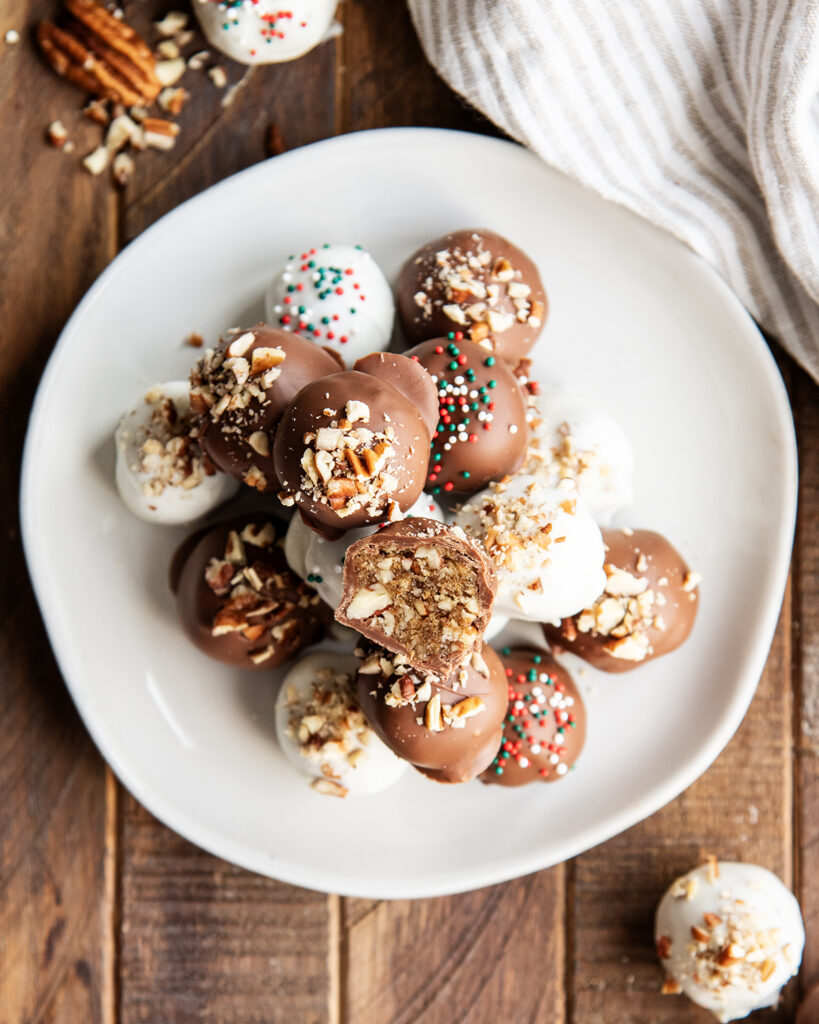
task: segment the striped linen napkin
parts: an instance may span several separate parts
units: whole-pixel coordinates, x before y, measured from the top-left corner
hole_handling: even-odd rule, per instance
[[[426,55],[447,83],[495,123],[562,172],[674,234],[710,262],[730,285],[753,316],[819,381],[819,2],[815,0],[407,0]]]

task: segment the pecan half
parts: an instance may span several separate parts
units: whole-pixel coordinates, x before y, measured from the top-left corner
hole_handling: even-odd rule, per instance
[[[134,29],[112,15],[94,0],[67,0],[66,7],[70,17],[64,29],[50,22],[42,22],[37,28],[37,40],[45,57],[56,72],[93,95],[130,106],[153,102],[161,89],[155,73],[155,61],[150,49]]]

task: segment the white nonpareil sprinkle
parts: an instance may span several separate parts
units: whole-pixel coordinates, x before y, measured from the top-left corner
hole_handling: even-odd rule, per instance
[[[17,30],[13,29],[9,29],[5,34],[5,42],[9,45],[16,45],[20,40],[20,36]]]

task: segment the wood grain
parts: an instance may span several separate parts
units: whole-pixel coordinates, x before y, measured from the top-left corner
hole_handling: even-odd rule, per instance
[[[148,1021],[165,1024],[193,1021],[226,1024],[292,1024],[334,1024],[335,1006],[331,1006],[328,959],[333,939],[327,897],[258,876],[210,856],[163,827],[131,797],[126,797],[123,817],[121,990],[118,1020],[125,1024]]]
[[[806,925],[807,938],[802,975],[803,991],[819,982],[819,389],[803,372],[797,371],[792,391],[799,441],[800,478],[799,509],[794,562],[795,594],[794,648],[795,690],[798,700],[795,728],[796,766],[796,820],[798,839],[798,892]]]
[[[481,1022],[541,1021],[557,1024],[564,1023],[564,991],[563,866],[497,886],[444,899],[384,902],[345,900],[345,929],[343,955],[343,1020],[363,1024],[474,1024]]]
[[[4,165],[0,180],[0,317],[0,403],[3,437],[0,453],[0,520],[2,524],[2,586],[0,590],[0,706],[3,723],[0,764],[0,1020],[5,1024],[44,1021],[102,1021],[101,992],[106,949],[112,941],[103,893],[105,814],[103,766],[79,722],[51,654],[24,566],[17,514],[19,463],[29,407],[41,372],[61,326],[92,281],[115,253],[115,207],[109,190],[77,170],[77,159],[44,145],[45,128],[73,98],[66,99],[65,86],[43,68],[23,41],[16,49],[5,48],[0,63],[0,133]],[[50,4],[33,0],[5,13],[24,39],[34,23],[50,11]]]

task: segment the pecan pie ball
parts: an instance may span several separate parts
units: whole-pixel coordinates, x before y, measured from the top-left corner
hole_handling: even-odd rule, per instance
[[[464,782],[476,777],[490,764],[501,742],[502,725],[507,703],[507,686],[502,664],[493,649],[486,644],[452,674],[444,675],[413,669],[404,658],[376,645],[364,644],[359,649],[361,660],[358,672],[358,696],[362,709],[374,730],[393,752],[412,763],[419,771],[436,781],[451,783]]]
[[[502,742],[491,765],[481,777],[482,782],[517,787],[535,781],[552,782],[562,779],[572,767],[584,745],[586,716],[583,701],[569,673],[543,648],[532,647],[506,648],[500,650],[508,685],[508,705]]]
[[[184,544],[172,573],[181,624],[192,642],[209,656],[225,663],[249,669],[271,668],[287,662],[305,647],[321,638],[332,619],[332,613],[315,592],[290,570],[278,541],[279,532],[273,522],[254,518],[221,524],[200,534],[198,540]]]
[[[445,337],[426,341],[407,351],[406,356],[420,363],[430,376],[437,392],[439,421],[432,439],[426,490],[436,495],[442,493],[471,494],[517,470],[523,461],[528,439],[527,405],[523,390],[509,367],[485,349],[463,338],[459,331]]]
[[[509,241],[486,229],[463,229],[433,240],[411,256],[402,269],[398,287],[398,310],[406,334],[411,343],[444,336],[456,330],[515,367],[524,359],[540,334],[547,315],[548,303],[537,269],[529,257]]]
[[[676,649],[686,640],[693,626],[699,603],[698,585],[701,575],[690,570],[680,554],[664,537],[651,531],[625,529],[603,530],[605,585],[598,598],[581,611],[556,624],[548,623],[542,627],[552,647],[572,652],[597,668],[610,672],[627,671]]]
[[[252,328],[228,332],[216,348],[207,350],[191,371],[191,406],[200,416],[200,444],[217,468],[262,492],[276,492],[279,488],[273,465],[273,434],[285,408],[300,390],[311,381],[339,370],[339,362],[335,357],[312,342],[297,335],[259,324]]]
[[[285,412],[276,434],[273,452],[276,473],[282,485],[281,502],[298,507],[305,521],[326,536],[336,536],[344,531],[398,517],[415,503],[423,488],[428,464],[431,434],[435,421],[434,387],[422,368],[404,356],[375,357],[380,376],[357,369],[325,377],[302,388]],[[369,366],[369,358],[356,365]]]
[[[496,587],[494,568],[485,553],[458,528],[420,517],[399,521],[355,542],[345,555],[342,598],[335,619],[402,657],[414,668],[447,676],[479,649],[492,612]]]

